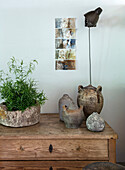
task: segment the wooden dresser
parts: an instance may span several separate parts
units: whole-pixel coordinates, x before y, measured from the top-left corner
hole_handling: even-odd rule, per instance
[[[79,129],[66,129],[64,123],[59,121],[59,114],[42,114],[40,119],[40,123],[30,127],[20,128],[11,128],[0,125],[0,169],[18,170],[76,170],[81,169],[86,165],[93,162],[102,161],[107,161],[115,163],[116,161],[116,144],[117,134],[113,130],[107,123],[104,132],[91,132],[86,129],[85,122],[83,124]]]

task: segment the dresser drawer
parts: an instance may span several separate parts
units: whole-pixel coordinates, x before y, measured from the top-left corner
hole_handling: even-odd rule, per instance
[[[24,161],[15,161],[9,160],[11,161],[7,161],[3,160],[5,161],[0,161],[0,170],[82,170],[83,168],[84,167],[89,164],[92,163],[97,162],[95,161],[66,161],[68,160],[64,161],[45,161],[47,160],[43,161],[26,161],[28,160]]]
[[[29,139],[21,140],[9,140],[5,139],[7,140],[0,140],[0,160],[108,160],[108,141],[106,140],[95,140],[97,139],[91,140],[44,140],[39,140],[41,139],[35,140],[27,140]]]

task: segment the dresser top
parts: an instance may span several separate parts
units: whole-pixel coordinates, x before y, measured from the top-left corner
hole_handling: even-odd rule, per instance
[[[66,128],[64,123],[59,121],[59,114],[41,114],[40,119],[40,123],[37,124],[29,127],[17,128],[6,127],[2,125],[0,125],[0,139],[117,139],[118,137],[117,135],[111,127],[106,123],[106,126],[103,132],[92,132],[88,130],[87,129],[84,121],[80,128],[76,129],[70,129]]]

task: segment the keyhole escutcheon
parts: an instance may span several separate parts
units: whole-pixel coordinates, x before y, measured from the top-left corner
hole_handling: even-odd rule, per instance
[[[53,149],[53,147],[51,143],[49,147],[49,152],[52,153]]]

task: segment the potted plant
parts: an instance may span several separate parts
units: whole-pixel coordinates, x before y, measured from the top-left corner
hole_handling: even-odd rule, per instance
[[[40,112],[40,105],[44,104],[47,98],[46,97],[43,91],[39,92],[37,88],[37,84],[35,80],[31,78],[30,74],[31,75],[35,68],[35,64],[39,63],[35,60],[31,61],[28,66],[24,64],[23,60],[19,61],[17,61],[13,56],[8,64],[9,69],[9,73],[4,73],[1,69],[0,74],[0,95],[4,102],[0,105],[0,123],[6,126],[16,127],[20,127],[33,125],[39,122]]]

